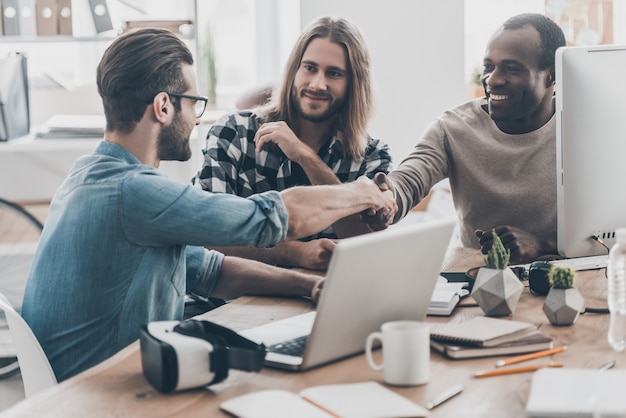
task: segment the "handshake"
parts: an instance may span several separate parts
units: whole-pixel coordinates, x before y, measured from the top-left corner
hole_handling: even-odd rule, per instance
[[[361,213],[361,220],[373,231],[378,231],[387,228],[393,221],[398,209],[397,203],[396,203],[393,185],[384,173],[380,172],[374,176],[373,182],[380,192],[382,192],[381,201],[379,205],[371,207]]]
[[[286,239],[296,239],[315,234],[338,221],[354,214],[360,214],[363,224],[357,225],[358,229],[365,230],[364,226],[373,231],[385,229],[393,220],[398,210],[391,182],[387,178],[384,173],[377,173],[373,181],[365,176],[360,177],[355,181],[340,184],[326,185],[302,186],[288,188],[280,192],[289,216],[289,225]],[[354,224],[349,227],[354,229]]]

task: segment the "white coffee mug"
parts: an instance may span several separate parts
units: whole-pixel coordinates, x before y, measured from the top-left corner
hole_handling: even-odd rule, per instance
[[[429,379],[430,341],[430,330],[428,324],[418,321],[403,320],[384,323],[381,328],[381,332],[373,332],[367,338],[365,347],[367,361],[372,370],[384,370],[384,382],[393,385],[419,385],[427,383]],[[382,343],[383,357],[383,364],[375,364],[372,355],[372,347],[377,339]]]

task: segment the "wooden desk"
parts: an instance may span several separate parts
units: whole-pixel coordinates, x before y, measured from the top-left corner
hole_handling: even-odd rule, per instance
[[[232,371],[226,380],[208,388],[167,395],[158,394],[142,376],[138,346],[136,342],[101,364],[7,410],[2,417],[25,416],[167,416],[205,417],[228,416],[219,410],[219,404],[226,399],[249,392],[271,388],[280,388],[296,392],[313,385],[374,380],[382,383],[382,373],[369,370],[363,354],[303,373],[285,372],[266,368],[259,373]],[[472,373],[477,370],[492,369],[497,358],[465,360],[448,360],[435,353],[431,354],[430,382],[424,386],[391,389],[423,406],[434,397],[455,384],[460,383],[465,387],[463,393],[432,411],[431,417],[524,417],[532,373],[527,373],[480,379],[473,378]],[[512,319],[538,323],[542,332],[555,338],[556,345],[567,345],[569,350],[553,357],[568,367],[596,368],[611,359],[616,359],[618,368],[626,367],[626,353],[617,354],[612,351],[607,342],[608,315],[582,314],[572,327],[552,327],[541,310],[544,298],[532,296],[526,287]],[[238,330],[310,310],[311,306],[304,300],[246,297],[204,315],[205,318]],[[580,288],[588,307],[605,307],[606,282],[602,271],[588,271],[578,273],[576,287]],[[482,256],[476,251],[464,249],[450,252],[444,270],[457,271],[482,264]],[[458,308],[452,318],[428,318],[428,322],[456,321],[483,314],[479,307]],[[540,363],[551,360],[546,358],[531,361],[526,364]]]

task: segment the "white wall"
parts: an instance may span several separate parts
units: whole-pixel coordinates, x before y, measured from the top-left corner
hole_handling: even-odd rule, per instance
[[[545,5],[546,0],[465,0],[465,8],[464,12],[465,18],[465,62],[466,80],[474,69],[482,66],[485,48],[488,41],[495,30],[510,17],[522,13],[544,13]]]
[[[301,20],[302,28],[318,17],[325,15],[340,16],[353,22],[361,29],[369,46],[377,96],[376,114],[370,129],[370,134],[387,142],[391,146],[396,165],[410,151],[425,127],[444,110],[464,101],[466,96],[464,78],[464,0],[387,0],[383,1],[343,0],[300,0]]]

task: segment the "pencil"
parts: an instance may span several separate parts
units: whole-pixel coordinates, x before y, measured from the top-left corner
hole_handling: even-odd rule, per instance
[[[509,359],[503,360],[499,360],[495,363],[496,367],[506,366],[512,364],[517,363],[550,355],[560,353],[566,350],[567,346],[561,346],[556,348],[540,351],[533,353],[515,357]]]
[[[515,368],[504,369],[500,369],[488,371],[483,371],[475,372],[474,377],[478,378],[487,377],[518,373],[526,372],[535,371],[541,368],[548,367],[561,367],[564,365],[559,362],[552,362],[545,364],[519,367]]]

